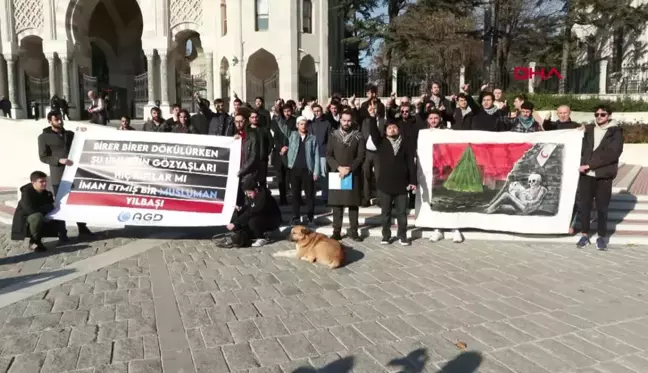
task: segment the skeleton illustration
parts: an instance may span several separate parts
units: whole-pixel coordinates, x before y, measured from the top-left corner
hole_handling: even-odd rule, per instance
[[[521,183],[515,181],[510,184],[507,192],[503,193],[500,197],[489,206],[485,213],[493,213],[499,210],[501,206],[505,205],[510,206],[520,213],[526,215],[535,212],[540,206],[544,197],[547,193],[547,188],[542,185],[542,176],[536,173],[531,173],[528,178],[528,188],[524,188]]]

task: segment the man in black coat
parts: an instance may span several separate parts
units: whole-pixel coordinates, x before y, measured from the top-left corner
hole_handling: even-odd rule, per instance
[[[267,185],[267,180],[269,160],[274,144],[272,134],[268,125],[263,123],[267,123],[261,114],[259,110],[255,109],[250,113],[249,120],[249,125],[246,130],[248,134],[256,136],[256,138],[258,149],[258,160],[259,158],[257,174],[257,180],[260,186],[265,188]]]
[[[214,101],[214,111],[211,110],[209,106],[209,101],[202,99],[198,93],[196,93],[195,97],[198,103],[200,112],[206,117],[208,125],[207,134],[221,136],[232,136],[234,132],[233,118],[232,118],[225,112],[224,107],[225,104],[223,100],[219,98]]]
[[[391,237],[392,211],[396,217],[398,225],[398,238],[404,247],[410,244],[407,238],[408,191],[416,191],[417,179],[415,161],[415,149],[410,147],[401,135],[397,124],[392,122],[386,125],[384,135],[380,133],[374,117],[372,125],[369,126],[370,136],[377,150],[378,160],[381,166],[381,171],[377,176],[377,189],[381,209],[382,229],[382,244],[389,244]]]
[[[52,193],[47,190],[47,175],[40,171],[34,171],[30,176],[31,183],[27,184],[20,188],[21,196],[13,217],[11,236],[11,240],[23,240],[28,236],[30,249],[39,252],[47,251],[41,240],[44,237],[55,237],[61,233],[65,228],[62,222],[54,220],[46,220],[47,214],[54,210],[54,197]]]
[[[274,141],[273,150],[273,158],[272,163],[277,175],[280,197],[280,204],[287,205],[288,170],[287,165],[287,156],[290,134],[296,130],[296,119],[293,115],[293,109],[291,105],[286,104],[282,109],[282,116],[276,118],[272,121],[271,126]]]
[[[47,114],[47,119],[50,127],[44,128],[38,139],[38,147],[39,157],[42,162],[50,166],[50,180],[51,181],[55,199],[66,166],[72,166],[72,161],[68,157],[74,135],[74,131],[65,130],[63,124],[60,113],[56,112],[51,112]],[[84,236],[89,237],[93,235],[85,223],[77,223],[80,238]],[[62,241],[67,241],[68,237],[65,229],[63,229],[58,237]]]
[[[579,184],[578,188],[580,197],[580,219],[582,235],[577,244],[577,248],[583,248],[590,244],[590,218],[594,200],[596,201],[597,217],[597,248],[602,251],[607,250],[607,227],[608,209],[611,198],[613,181],[618,171],[619,159],[623,151],[624,142],[623,131],[611,118],[612,110],[605,105],[599,105],[595,111],[595,124],[585,126],[582,148]]]
[[[237,207],[230,224],[226,225],[227,230],[231,232],[231,236],[228,237],[217,246],[224,248],[243,247],[248,247],[253,239],[251,246],[256,247],[261,247],[268,243],[268,238],[272,232],[278,229],[281,223],[281,212],[274,198],[268,189],[259,187],[254,177],[248,177],[243,180],[242,185],[245,195],[245,202],[243,206]]]

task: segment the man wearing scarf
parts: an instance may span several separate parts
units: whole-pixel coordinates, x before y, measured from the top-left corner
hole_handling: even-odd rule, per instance
[[[384,137],[379,131],[374,114],[370,119],[373,123],[369,125],[370,137],[377,150],[378,161],[383,168],[381,173],[377,175],[377,182],[378,196],[381,209],[382,233],[382,244],[391,244],[391,236],[392,214],[396,217],[398,225],[397,235],[401,245],[406,246],[410,245],[407,234],[408,191],[416,190],[417,180],[415,161],[415,150],[403,142],[397,123],[391,122],[386,125]]]
[[[520,114],[515,117],[502,117],[500,121],[500,131],[509,131],[523,133],[531,133],[543,130],[542,126],[533,118],[533,111],[534,107],[532,103],[528,101],[525,102],[520,105]]]
[[[352,174],[352,190],[329,190],[328,204],[333,207],[333,234],[331,238],[338,240],[342,239],[341,233],[344,210],[347,206],[350,223],[350,229],[346,232],[350,238],[356,241],[361,241],[358,231],[359,226],[358,217],[361,200],[361,170],[365,154],[365,142],[360,132],[353,128],[352,118],[354,114],[349,110],[345,110],[340,116],[340,128],[332,132],[327,148],[326,156],[329,167],[332,172],[338,172],[340,177]]]
[[[272,164],[276,171],[278,179],[281,205],[287,205],[287,182],[288,178],[287,157],[290,136],[293,131],[296,131],[296,119],[293,115],[293,107],[287,103],[282,109],[282,116],[274,118],[271,124],[271,130],[273,134],[274,143]]]
[[[502,120],[503,114],[499,109],[499,106],[495,105],[494,96],[491,92],[482,92],[481,95],[480,102],[481,106],[474,101],[471,95],[468,94],[469,85],[465,85],[462,90],[466,95],[468,105],[473,113],[473,117],[471,123],[471,130],[475,130],[495,132],[501,129],[500,121]],[[503,103],[498,105],[503,107]]]

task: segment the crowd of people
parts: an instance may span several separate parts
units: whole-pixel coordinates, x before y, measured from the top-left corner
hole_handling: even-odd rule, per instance
[[[270,110],[266,110],[264,99],[258,96],[252,104],[245,103],[236,96],[232,102],[232,111],[227,113],[224,100],[217,99],[211,102],[195,94],[200,113],[193,115],[178,105],[173,105],[170,118],[164,119],[160,108],[153,107],[142,131],[198,134],[236,137],[242,139],[239,195],[235,214],[227,228],[231,233],[220,244],[227,247],[252,245],[263,246],[281,223],[280,205],[287,205],[291,196],[292,226],[302,222],[301,207],[306,204],[306,224],[314,224],[317,189],[321,190],[321,203],[332,208],[334,239],[341,240],[344,212],[348,211],[349,228],[346,233],[351,240],[362,241],[359,231],[359,207],[377,205],[381,208],[382,243],[391,244],[392,216],[397,220],[397,240],[403,245],[410,245],[407,235],[407,211],[412,209],[417,188],[417,143],[419,131],[424,129],[447,130],[511,131],[522,133],[568,129],[584,131],[578,198],[574,213],[579,217],[582,235],[576,245],[581,248],[590,244],[590,217],[595,200],[597,215],[597,246],[601,251],[607,248],[607,211],[623,145],[622,129],[611,119],[612,110],[603,104],[596,108],[594,125],[581,125],[570,120],[570,107],[562,106],[557,109],[558,121],[553,121],[534,111],[534,105],[523,95],[516,96],[510,108],[501,89],[482,85],[476,102],[466,84],[459,94],[448,97],[441,94],[441,85],[433,82],[426,93],[415,100],[410,97],[397,98],[394,93],[384,104],[377,96],[377,87],[368,84],[364,103],[353,97],[346,99],[334,94],[324,106],[311,97],[298,102],[277,99]],[[39,138],[39,154],[43,162],[50,165],[50,177],[56,189],[63,167],[70,162],[67,157],[73,133],[63,129],[60,113],[53,112],[47,115],[50,125]],[[17,232],[27,232],[37,247],[42,234],[33,231],[30,216],[38,209],[26,207],[16,213]],[[32,183],[25,186],[24,199],[33,200],[34,190],[44,192],[42,174],[32,174]],[[277,203],[267,186],[268,166],[274,169],[279,190]],[[329,177],[350,178],[351,188],[329,189]],[[120,130],[133,130],[128,117],[122,117]],[[444,239],[443,230],[434,230],[430,240],[437,241]],[[461,230],[453,230],[452,240],[458,243],[464,240]],[[99,100],[93,100],[92,110],[101,109]],[[50,197],[39,197],[49,207]],[[85,225],[80,225],[80,232],[89,233]]]

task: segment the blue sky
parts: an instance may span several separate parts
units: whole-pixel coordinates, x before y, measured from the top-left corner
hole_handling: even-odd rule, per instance
[[[371,58],[372,57],[364,55],[366,56],[361,56],[361,58],[360,63],[362,67],[366,67],[372,63]],[[382,14],[386,14],[387,10],[386,6],[380,6],[373,12],[372,16],[377,16]],[[379,41],[378,43],[377,41],[376,46],[379,45]]]

